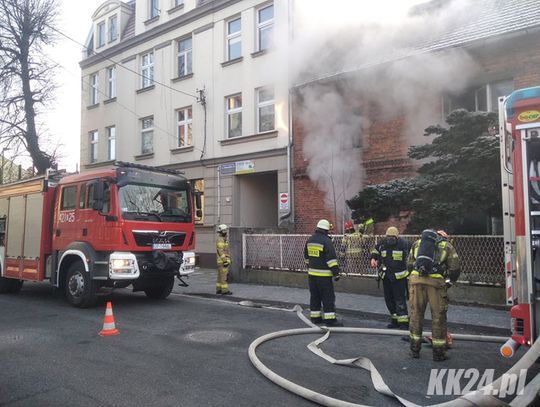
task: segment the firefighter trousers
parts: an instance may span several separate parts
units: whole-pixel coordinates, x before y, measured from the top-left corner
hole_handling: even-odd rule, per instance
[[[310,304],[310,317],[316,321],[322,319],[327,322],[332,322],[336,320],[335,307],[335,296],[332,277],[313,276],[309,274]],[[325,313],[321,313],[321,302],[323,311]]]
[[[432,341],[434,352],[438,349],[445,349],[447,336],[447,321],[448,299],[447,293],[444,281],[442,278],[425,277],[412,275],[409,280],[409,301],[411,310],[410,319],[410,330],[411,344],[419,349],[422,339],[422,335],[424,315],[428,302],[430,306],[432,318]]]
[[[394,278],[392,280],[388,278],[383,278],[383,284],[384,296],[386,305],[391,316],[392,323],[396,324],[405,325],[409,322],[406,298],[407,296],[407,279],[405,278],[398,280]]]
[[[228,270],[228,266],[225,266],[221,264],[218,264],[217,273],[216,293],[227,293],[229,292],[229,288],[227,280]]]

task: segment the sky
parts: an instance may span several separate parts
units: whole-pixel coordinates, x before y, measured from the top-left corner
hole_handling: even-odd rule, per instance
[[[59,162],[59,168],[64,168],[70,171],[75,171],[79,166],[80,160],[79,156],[81,104],[81,78],[79,64],[82,57],[82,47],[66,38],[59,36],[57,43],[47,54],[49,58],[60,65],[57,75],[57,80],[59,88],[56,94],[56,99],[43,119],[51,138],[58,141],[61,155]],[[305,10],[324,10],[324,13],[313,13],[305,16],[313,25],[319,28],[325,24],[338,24],[355,21],[361,16],[363,20],[374,21],[398,22],[403,16],[409,6],[423,0],[382,0],[375,2],[371,0],[340,0],[331,2],[335,6],[328,8],[328,0],[296,0],[296,7],[302,7],[302,3],[306,4]],[[59,29],[67,35],[81,43],[85,43],[92,23],[91,16],[105,0],[58,0],[60,9],[58,24]],[[342,12],[347,9],[347,13]]]

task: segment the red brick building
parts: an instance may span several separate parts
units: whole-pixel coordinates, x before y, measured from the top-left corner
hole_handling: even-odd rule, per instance
[[[450,50],[466,53],[475,67],[473,71],[468,64],[463,66],[463,73],[467,78],[466,86],[457,94],[447,94],[440,92],[430,103],[434,111],[440,111],[440,123],[447,112],[459,107],[480,111],[497,111],[497,96],[509,94],[514,89],[540,85],[540,9],[536,0],[479,0],[486,5],[482,13],[456,27],[450,27],[443,34],[416,49],[436,57]],[[421,142],[421,138],[415,139],[412,144],[408,132],[410,115],[416,112],[405,108],[389,117],[385,109],[384,99],[372,100],[350,91],[348,84],[363,78],[366,70],[361,68],[356,71],[333,75],[322,80],[311,82],[295,89],[298,95],[307,87],[333,86],[336,91],[341,93],[347,105],[356,106],[369,118],[369,124],[360,134],[362,147],[357,150],[356,155],[363,168],[363,185],[375,184],[413,175],[415,171],[415,163],[407,157],[408,146]],[[305,102],[300,96],[294,100],[293,111],[294,151],[293,162],[294,218],[296,232],[310,232],[319,218],[326,217],[337,223],[332,208],[324,200],[325,194],[309,176],[310,159],[306,157],[306,138],[311,136],[306,130],[305,115],[298,114]],[[384,233],[386,224],[377,224],[376,233]],[[380,64],[376,69],[385,69],[386,64]],[[437,124],[432,121],[423,124]]]

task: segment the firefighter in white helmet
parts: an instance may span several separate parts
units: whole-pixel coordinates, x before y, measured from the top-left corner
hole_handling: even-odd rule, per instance
[[[304,250],[304,255],[305,261],[308,266],[308,274],[310,294],[310,313],[311,321],[315,323],[325,323],[329,325],[337,325],[335,309],[335,296],[332,278],[337,282],[339,279],[340,271],[334,246],[332,240],[328,235],[331,228],[331,223],[327,220],[323,219],[318,222],[315,232],[307,241]],[[321,312],[321,302],[324,313]]]
[[[216,241],[217,265],[218,269],[217,273],[216,294],[228,295],[233,294],[229,289],[227,280],[228,268],[231,263],[231,256],[229,248],[228,235],[228,227],[224,224],[220,224],[217,229],[218,236]]]

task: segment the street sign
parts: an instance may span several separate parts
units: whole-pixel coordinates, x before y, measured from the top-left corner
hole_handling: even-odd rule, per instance
[[[282,211],[289,210],[289,197],[288,193],[280,193],[279,198],[279,210]]]
[[[253,162],[249,160],[245,161],[241,161],[237,162],[220,164],[219,167],[219,171],[221,175],[242,174],[251,173],[255,172],[255,166]]]
[[[230,163],[220,164],[219,169],[220,174],[223,175],[234,174],[236,171],[236,163],[232,162],[234,163]]]

